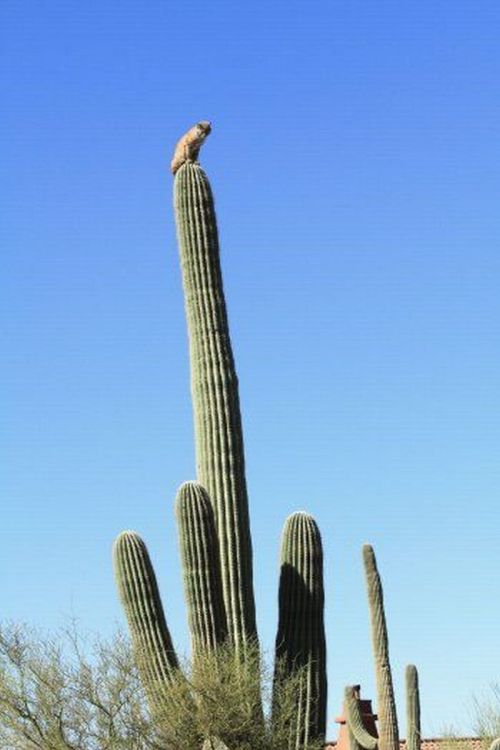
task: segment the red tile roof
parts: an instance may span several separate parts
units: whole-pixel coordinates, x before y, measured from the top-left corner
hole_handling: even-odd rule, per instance
[[[452,738],[444,737],[436,738],[422,739],[421,744],[421,750],[483,750],[488,747],[488,743],[477,737]],[[325,750],[335,750],[337,744],[336,740],[326,743]],[[406,750],[406,740],[400,740],[400,750]]]

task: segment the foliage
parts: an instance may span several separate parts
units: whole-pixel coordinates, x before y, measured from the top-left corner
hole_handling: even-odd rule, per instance
[[[472,728],[474,735],[482,740],[481,744],[482,750],[491,750],[494,741],[500,739],[500,684],[496,683],[491,685],[489,691],[473,695],[471,701],[469,712],[472,722]],[[474,750],[470,738],[460,736],[460,731],[452,725],[445,728],[442,733],[446,741],[442,750]]]
[[[0,628],[0,746],[5,750],[32,750],[39,748],[45,750],[143,750],[159,748],[148,714],[144,694],[127,640],[120,633],[108,642],[97,638],[90,640],[81,636],[73,626],[50,637],[28,626],[11,624]]]
[[[151,718],[135,661],[127,638],[119,633],[108,641],[82,637],[74,625],[50,637],[25,625],[8,625],[0,629],[0,747],[4,750],[182,750],[222,747],[221,742],[231,750],[288,750],[291,746],[291,728],[296,713],[297,697],[304,675],[299,669],[293,677],[279,680],[277,699],[280,711],[268,712],[263,720],[256,720],[264,693],[265,705],[270,706],[273,687],[272,670],[263,660],[256,645],[248,648],[244,670],[232,647],[222,647],[212,652],[199,653],[194,661],[185,663],[172,683],[172,699],[162,714]],[[310,743],[307,750],[319,750],[320,743]]]
[[[282,663],[278,664],[273,672],[262,656],[257,641],[246,645],[244,662],[230,643],[220,646],[215,650],[196,651],[196,658],[186,662],[172,675],[169,685],[169,700],[154,712],[154,722],[165,746],[171,750],[183,750],[212,746],[216,748],[225,746],[231,750],[290,750],[295,747],[296,737],[297,708],[308,675],[307,666],[298,668],[291,676]],[[320,740],[303,744],[307,750],[318,750],[324,744]],[[268,710],[262,716],[262,701]]]
[[[492,684],[488,695],[473,696],[472,703],[473,725],[474,730],[477,735],[488,740],[492,740],[500,736],[500,683]]]

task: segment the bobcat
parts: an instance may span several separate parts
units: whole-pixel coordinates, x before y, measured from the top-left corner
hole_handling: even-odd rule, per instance
[[[180,139],[176,145],[173,158],[171,162],[171,170],[173,174],[187,161],[191,161],[196,162],[200,148],[204,141],[211,131],[211,123],[208,121],[200,121],[187,131]]]

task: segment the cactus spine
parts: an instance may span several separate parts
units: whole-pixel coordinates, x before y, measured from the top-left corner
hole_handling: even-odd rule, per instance
[[[164,615],[155,575],[146,546],[139,535],[131,531],[123,531],[116,540],[113,549],[113,556],[116,581],[120,597],[127,619],[137,663],[153,711],[163,710],[169,692],[168,688],[172,678],[178,669],[178,662]]]
[[[207,493],[203,487],[195,482],[186,482],[180,487],[176,501],[176,507],[185,592],[192,643],[192,649],[194,656],[204,650],[213,650],[227,639],[227,627],[222,592],[218,545],[212,506]]]
[[[174,185],[174,199],[190,345],[191,383],[194,413],[198,480],[206,488],[213,503],[219,540],[224,600],[230,638],[237,649],[249,638],[257,638],[252,578],[252,555],[238,386],[230,339],[219,258],[218,232],[211,188],[207,177],[198,164],[187,162],[176,173]]]
[[[363,549],[363,557],[369,608],[377,690],[377,707],[379,719],[379,741],[378,745],[380,750],[399,750],[399,736],[396,709],[389,656],[388,639],[384,608],[382,584],[378,571],[374,551],[370,544],[364,544]]]
[[[327,691],[326,668],[326,649],[324,627],[323,553],[320,532],[313,518],[304,512],[296,512],[289,517],[284,526],[281,550],[281,567],[279,591],[279,620],[275,652],[277,669],[275,681],[285,678],[298,670],[305,670],[300,683],[296,721],[292,733],[291,748],[304,748],[312,741],[324,738],[326,726],[326,697]]]
[[[413,665],[407,665],[405,672],[406,700],[407,726],[407,741],[406,746],[407,750],[420,750],[421,746],[420,700],[418,674],[417,668]]]

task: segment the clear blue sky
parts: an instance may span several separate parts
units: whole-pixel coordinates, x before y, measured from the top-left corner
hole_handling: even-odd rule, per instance
[[[375,545],[384,581],[400,711],[403,715],[403,665],[415,661],[421,672],[424,731],[432,735],[453,721],[470,730],[466,708],[471,694],[500,679],[499,382],[500,4],[481,0],[264,2],[4,0],[1,7],[3,116],[2,123],[4,365],[3,517],[1,526],[2,616],[55,628],[74,613],[85,627],[108,633],[122,620],[113,585],[109,548],[118,531],[133,527],[145,537],[155,563],[171,630],[181,652],[188,644],[172,504],[179,483],[194,476],[194,457],[186,336],[168,167],[174,141],[197,119],[211,119],[215,126],[201,157],[216,193],[226,291],[243,406],[260,631],[265,648],[272,649],[276,620],[279,537],[284,518],[295,509],[308,509],[318,520],[325,543],[331,719],[338,713],[344,684],[361,681],[366,695],[374,693],[360,547],[367,540]]]

